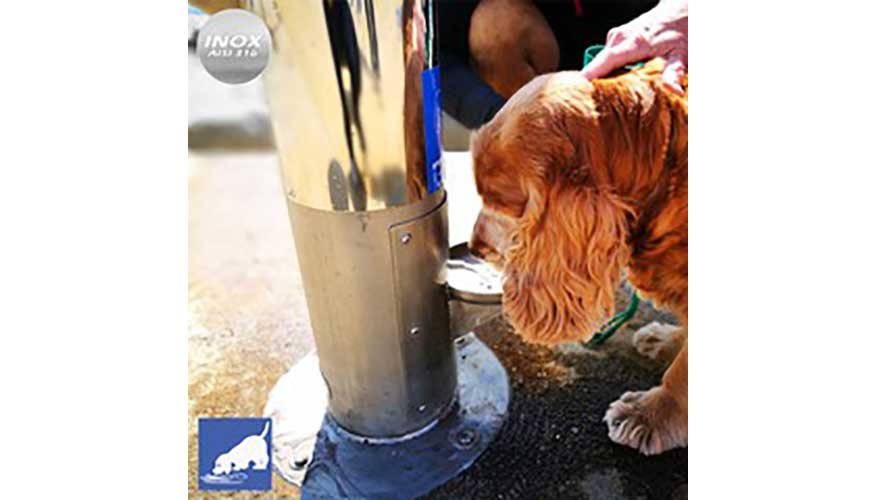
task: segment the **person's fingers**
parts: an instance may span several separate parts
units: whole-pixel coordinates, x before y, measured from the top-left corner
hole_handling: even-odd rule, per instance
[[[684,93],[681,82],[686,72],[686,64],[681,56],[671,55],[667,58],[667,62],[662,74],[662,81],[666,87],[675,93],[682,96]]]
[[[637,62],[650,56],[649,51],[649,45],[644,37],[639,35],[633,38],[626,39],[620,44],[607,47],[598,54],[587,66],[582,69],[582,75],[589,80],[591,80],[602,77],[610,73],[614,70],[622,66],[630,63]]]
[[[606,42],[606,46],[609,47],[617,45],[621,43],[626,37],[623,26],[615,28],[608,31]]]

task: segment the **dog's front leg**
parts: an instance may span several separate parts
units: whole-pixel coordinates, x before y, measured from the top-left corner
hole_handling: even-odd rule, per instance
[[[632,447],[647,455],[658,454],[670,449],[687,446],[687,372],[688,350],[686,339],[682,348],[664,375],[661,384],[646,391],[627,392],[611,404],[604,419],[608,426],[610,439],[617,443]]]

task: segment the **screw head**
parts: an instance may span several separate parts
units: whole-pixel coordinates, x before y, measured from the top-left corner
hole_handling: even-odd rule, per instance
[[[455,441],[458,446],[464,448],[468,448],[475,444],[478,438],[478,434],[476,429],[466,427],[458,431],[458,432],[455,436]]]
[[[409,334],[412,336],[417,336],[421,331],[421,329],[417,326],[410,328]]]
[[[421,404],[417,409],[419,413],[423,413],[426,409],[426,405],[425,404]]]
[[[410,233],[403,233],[401,237],[401,240],[402,244],[408,244],[412,239],[412,234]]]

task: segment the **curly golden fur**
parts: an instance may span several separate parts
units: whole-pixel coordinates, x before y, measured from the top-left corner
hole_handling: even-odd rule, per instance
[[[589,82],[576,71],[540,75],[521,88],[492,120],[478,131],[472,142],[476,183],[484,205],[470,242],[472,250],[499,264],[505,272],[503,308],[510,323],[527,341],[544,344],[588,339],[614,312],[614,294],[625,269],[629,281],[646,297],[677,314],[686,324],[687,306],[687,100],[664,89],[659,77],[665,62],[659,59],[621,76]],[[686,443],[686,349],[685,345],[660,388],[666,393],[650,404],[650,427],[672,427],[638,432],[620,439],[648,454]]]

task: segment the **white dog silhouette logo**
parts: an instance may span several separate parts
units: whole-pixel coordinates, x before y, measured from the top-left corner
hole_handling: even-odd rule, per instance
[[[248,469],[251,463],[254,470],[263,470],[267,468],[269,461],[267,440],[265,439],[269,429],[270,424],[269,420],[260,434],[247,436],[230,450],[218,456],[215,460],[212,472],[213,475],[226,475],[231,473]]]
[[[268,491],[271,487],[270,458],[271,424],[270,419],[260,419],[264,427],[259,434],[257,424],[248,418],[200,418],[199,423],[199,467],[200,473],[198,489],[234,491],[255,490]]]
[[[203,417],[198,419],[198,486],[199,490],[224,491],[269,491],[271,487],[271,454],[273,427],[270,418],[234,417]]]

